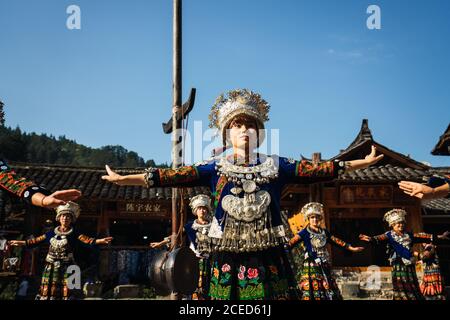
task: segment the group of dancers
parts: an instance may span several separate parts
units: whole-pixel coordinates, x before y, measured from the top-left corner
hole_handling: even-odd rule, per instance
[[[281,191],[286,184],[330,181],[347,172],[368,167],[383,159],[383,155],[377,155],[375,146],[365,158],[349,161],[327,161],[316,163],[305,160],[300,161],[274,155],[260,154],[257,150],[265,137],[265,123],[268,119],[269,105],[259,94],[245,89],[237,89],[220,96],[210,111],[210,125],[218,129],[222,136],[223,153],[208,160],[174,169],[149,168],[139,174],[123,176],[106,166],[107,173],[101,179],[121,186],[174,187],[208,186],[213,196],[212,202],[205,194],[191,200],[191,208],[198,218],[185,229],[200,258],[201,268],[200,284],[194,296],[200,299],[227,300],[322,299],[340,299],[341,295],[331,274],[326,244],[331,243],[354,252],[362,251],[363,247],[354,247],[339,239],[320,226],[324,216],[322,203],[309,203],[303,207],[302,212],[309,223],[307,227],[292,238],[288,238],[280,214]],[[385,218],[393,230],[381,235],[372,237],[361,235],[360,240],[376,243],[387,242],[390,249],[390,259],[393,271],[394,299],[423,299],[418,283],[413,261],[412,245],[417,242],[431,243],[448,238],[448,232],[438,236],[423,234],[413,234],[405,231],[405,220],[406,212],[401,209],[394,209],[386,213]],[[88,245],[109,243],[112,239],[106,238],[97,240],[72,232],[71,226],[63,225],[62,213],[75,211],[76,204],[70,202],[81,196],[77,190],[58,191],[52,194],[15,174],[5,165],[0,181],[2,187],[26,199],[33,204],[49,208],[57,207],[60,226],[51,233],[35,240],[49,241],[55,252],[61,252],[61,248],[77,240]],[[449,180],[445,180],[439,187],[433,188],[411,182],[401,182],[400,186],[407,194],[421,198],[447,196],[449,191]],[[290,248],[302,242],[305,248],[305,257],[300,280],[296,280],[288,258]],[[40,296],[55,298],[64,287],[52,281],[60,270],[50,266],[44,272],[46,292],[41,288]],[[18,243],[14,245],[32,245],[36,242]],[[76,218],[75,212],[69,218],[72,223]],[[436,279],[434,273],[428,273],[430,279]],[[428,249],[430,258],[434,249]]]

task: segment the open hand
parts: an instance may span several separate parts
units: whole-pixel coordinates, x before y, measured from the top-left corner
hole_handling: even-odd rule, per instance
[[[96,240],[96,244],[105,245],[110,244],[113,239],[113,237],[105,237],[107,238],[98,239]]]
[[[122,178],[122,176],[116,173],[107,165],[105,165],[106,171],[107,171],[107,175],[104,175],[101,177],[102,179],[115,184],[120,185],[120,182]]]
[[[156,249],[159,248],[164,244],[161,242],[153,242],[149,245],[152,249]]]
[[[420,199],[425,198],[423,197],[427,195],[433,193],[433,188],[430,187],[419,183],[408,181],[402,181],[398,183],[400,189],[404,191],[404,193],[408,194],[409,196],[416,197]]]
[[[67,201],[73,201],[77,199],[82,195],[81,191],[75,189],[71,189],[69,190],[63,190],[57,191],[48,196],[45,196],[42,201],[42,206],[45,208],[52,209],[58,207],[59,205],[63,205],[67,203]]]
[[[17,246],[17,247],[21,246],[25,246],[26,244],[26,242],[22,240],[12,240],[7,243],[11,246]]]
[[[369,166],[375,164],[383,158],[384,156],[385,155],[381,154],[377,156],[376,155],[376,151],[377,151],[376,147],[372,145],[371,148],[371,153],[365,157],[365,160]]]

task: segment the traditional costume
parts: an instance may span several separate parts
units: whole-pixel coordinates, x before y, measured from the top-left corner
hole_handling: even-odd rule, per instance
[[[43,243],[50,243],[48,254],[45,259],[45,265],[39,292],[36,298],[38,300],[68,300],[74,298],[72,290],[68,287],[67,276],[68,278],[67,268],[71,265],[75,265],[74,254],[74,249],[78,243],[87,246],[95,246],[95,239],[78,233],[72,228],[65,232],[60,231],[58,226],[54,230],[50,231],[45,234],[30,240],[26,240],[26,247],[33,247]],[[56,220],[59,221],[59,217],[63,214],[71,214],[73,223],[77,219],[80,213],[79,206],[73,202],[69,202],[65,205],[58,206],[56,210]]]
[[[376,243],[387,242],[387,252],[389,256],[389,261],[392,268],[392,281],[394,293],[393,300],[423,300],[423,296],[420,290],[415,266],[416,260],[413,255],[412,246],[416,243],[430,243],[434,241],[435,236],[430,234],[405,232],[401,235],[392,230],[380,235],[371,237],[371,241]],[[406,223],[406,211],[401,209],[394,209],[389,211],[385,214],[384,219],[390,226],[400,222]]]
[[[316,164],[306,160],[298,161],[273,155],[258,155],[254,162],[247,165],[237,165],[224,156],[219,156],[197,164],[176,169],[161,169],[151,168],[146,171],[146,182],[149,187],[181,186],[208,186],[213,193],[215,214],[208,234],[214,245],[211,257],[212,269],[209,294],[212,299],[297,299],[297,292],[295,280],[283,246],[288,241],[280,215],[280,197],[284,186],[289,183],[308,183],[332,180],[345,171],[345,163],[341,161],[329,161]],[[224,146],[226,142],[226,130],[234,117],[244,115],[253,119],[257,122],[259,129],[264,129],[264,123],[268,118],[269,105],[257,94],[247,90],[236,90],[228,93],[228,97],[220,96],[214,106],[210,117],[211,125],[219,129],[222,134]],[[265,138],[263,130],[259,136],[259,143]]]
[[[199,270],[200,272],[198,286],[192,297],[195,300],[204,300],[209,299],[208,294],[210,282],[209,283],[211,271],[210,255],[212,247],[211,239],[208,235],[211,223],[201,224],[197,219],[189,222],[184,226],[190,243],[190,247],[199,259]],[[197,208],[202,206],[208,208],[208,214],[209,216],[212,210],[210,197],[206,195],[197,195],[191,199],[190,206],[194,215]]]
[[[322,229],[318,232],[313,231],[308,225],[289,241],[289,247],[292,247],[302,242],[305,248],[305,253],[303,265],[299,282],[299,288],[301,292],[301,300],[341,300],[342,298],[340,291],[331,273],[330,260],[329,253],[326,247],[328,243],[347,249],[351,245],[330,234],[329,230]],[[314,202],[306,204],[301,211],[307,221],[311,215],[318,215],[324,217],[323,205],[319,203]]]

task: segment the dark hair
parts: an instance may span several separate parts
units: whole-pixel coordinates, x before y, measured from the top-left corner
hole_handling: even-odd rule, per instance
[[[231,120],[226,129],[230,129],[233,125],[238,124],[240,125],[245,124],[253,124],[256,130],[257,136],[257,146],[259,146],[259,127],[258,123],[253,117],[245,115],[238,115]],[[227,137],[224,137],[223,142],[223,146],[225,149]],[[227,131],[226,134],[227,136]]]

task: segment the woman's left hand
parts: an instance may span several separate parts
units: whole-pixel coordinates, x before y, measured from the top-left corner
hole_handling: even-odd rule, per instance
[[[376,151],[377,151],[376,147],[372,145],[371,148],[371,153],[365,157],[365,160],[368,166],[372,165],[376,163],[381,160],[384,156],[383,154],[376,156]]]
[[[105,237],[107,238],[98,239],[96,240],[96,244],[98,244],[105,245],[110,244],[113,239],[113,237]]]

